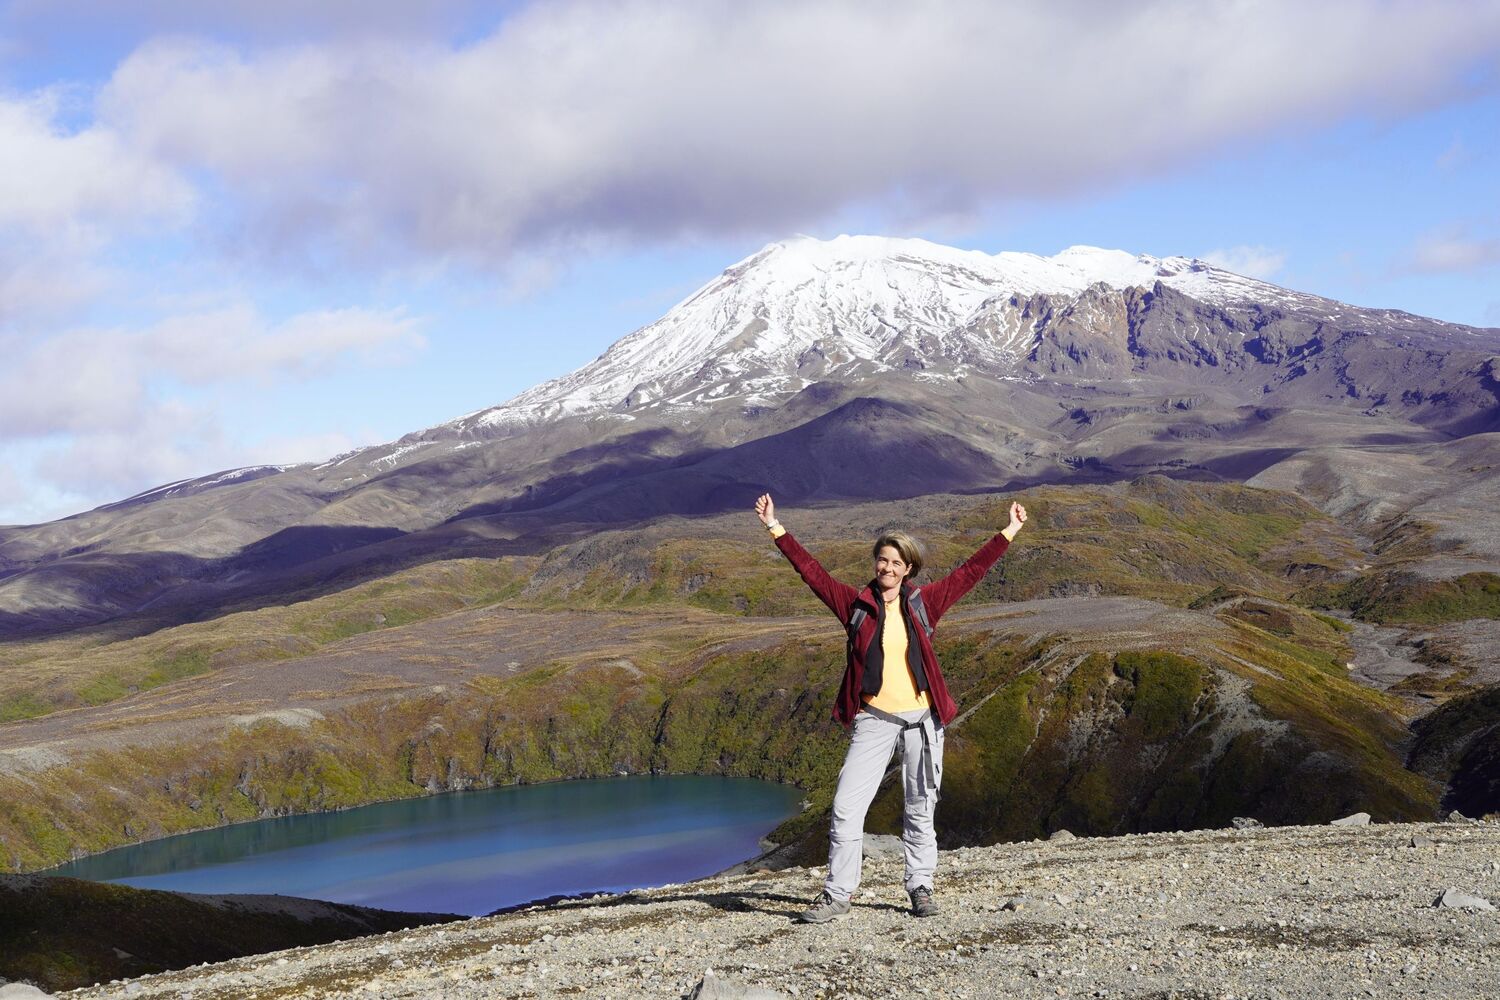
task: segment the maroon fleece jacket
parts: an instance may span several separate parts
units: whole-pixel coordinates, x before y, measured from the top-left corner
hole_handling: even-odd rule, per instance
[[[847,728],[861,709],[865,657],[871,643],[876,641],[878,611],[881,603],[871,584],[859,589],[832,578],[821,564],[788,532],[775,539],[775,543],[811,589],[846,626],[857,601],[866,604],[869,612],[850,647],[845,673],[833,711],[834,718]],[[1008,548],[1009,541],[998,533],[971,557],[945,577],[917,588],[927,611],[929,623],[935,628],[944,613],[978,583]],[[907,631],[917,636],[933,708],[939,721],[946,726],[957,714],[958,709],[947,690],[935,652],[925,631],[918,627]],[[902,601],[903,614],[907,614],[906,601]]]

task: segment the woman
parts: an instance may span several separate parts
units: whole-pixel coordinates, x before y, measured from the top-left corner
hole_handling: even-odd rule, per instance
[[[936,915],[932,886],[937,854],[933,818],[941,780],[944,728],[958,713],[948,692],[930,639],[932,628],[949,608],[978,583],[1001,556],[1027,519],[1023,505],[1012,502],[1009,525],[945,578],[917,587],[911,581],[921,569],[922,556],[914,540],[903,532],[886,532],[873,542],[874,578],[861,590],[836,580],[779,524],[768,492],[757,499],[755,510],[780,549],[815,594],[834,612],[849,632],[846,669],[833,715],[852,735],[833,803],[828,872],[824,890],[798,920],[816,924],[850,915],[850,898],[860,882],[864,818],[896,745],[903,751],[905,884],[914,917]]]

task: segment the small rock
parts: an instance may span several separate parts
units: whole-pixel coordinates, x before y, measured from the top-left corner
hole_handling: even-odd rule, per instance
[[[710,968],[689,995],[690,1000],[787,1000],[787,994],[719,978]]]
[[[1467,909],[1482,911],[1490,911],[1496,908],[1487,900],[1463,891],[1454,887],[1450,887],[1433,902],[1434,907]]]
[[[999,908],[1000,910],[1012,912],[1021,910],[1030,903],[1029,899],[1023,895],[1008,898],[1002,902]]]
[[[866,834],[863,839],[862,856],[867,859],[892,859],[904,857],[904,848],[900,838],[893,835],[876,835]]]
[[[1429,838],[1415,834],[1410,840],[1408,846],[1412,848],[1427,848],[1435,846],[1435,841]]]
[[[1349,826],[1369,826],[1371,819],[1370,814],[1363,812],[1359,812],[1348,816],[1331,821],[1330,825]]]
[[[1478,821],[1466,816],[1457,810],[1452,810],[1446,818],[1446,821],[1452,823],[1473,823]]]
[[[1249,817],[1233,817],[1232,822],[1233,828],[1242,830],[1247,829],[1256,829],[1263,828],[1263,824],[1259,820]]]
[[[1055,900],[1059,905],[1066,906],[1071,906],[1075,899],[1069,895],[1061,893],[1057,893],[1053,895]]]
[[[0,987],[0,1000],[49,1000],[53,995],[45,992],[32,985],[21,983],[8,983]]]
[[[1051,834],[1047,839],[1050,841],[1068,841],[1076,839],[1074,834],[1065,829],[1059,829]]]

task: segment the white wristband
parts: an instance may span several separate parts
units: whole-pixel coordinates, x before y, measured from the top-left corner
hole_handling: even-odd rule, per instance
[[[773,520],[765,525],[767,530],[773,530],[781,525],[780,524],[779,520]]]

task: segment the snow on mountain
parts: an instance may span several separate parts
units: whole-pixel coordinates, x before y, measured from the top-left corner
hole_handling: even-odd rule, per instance
[[[1025,348],[1026,333],[1018,328],[980,338],[964,330],[976,314],[999,298],[1040,293],[1075,296],[1099,282],[1115,289],[1163,283],[1204,302],[1312,300],[1273,285],[1237,275],[1196,259],[1132,254],[1078,245],[1049,257],[1011,251],[992,255],[918,240],[844,235],[828,242],[806,237],[774,243],[734,265],[651,324],[621,339],[594,361],[572,373],[537,386],[496,407],[471,413],[438,429],[463,434],[534,423],[573,414],[691,406],[695,403],[735,398],[748,405],[780,399],[817,380],[902,367],[934,371],[926,377],[945,377],[976,364],[1000,373],[1016,364]]]

